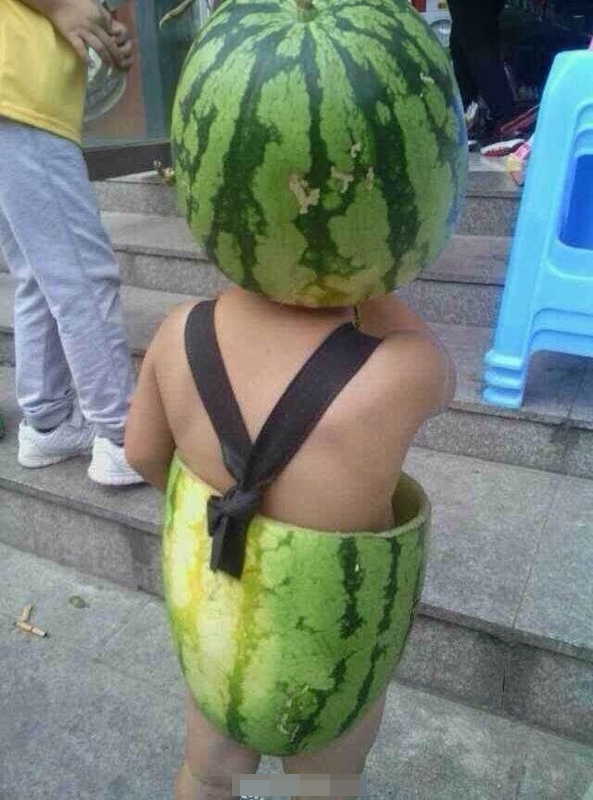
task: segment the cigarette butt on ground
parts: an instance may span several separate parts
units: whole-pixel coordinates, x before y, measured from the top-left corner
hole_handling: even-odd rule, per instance
[[[23,609],[19,618],[19,621],[24,622],[28,622],[30,618],[33,608],[33,604],[27,604]]]
[[[35,626],[28,623],[20,620],[16,622],[16,626],[21,630],[35,635],[41,637],[46,637],[48,633]]]

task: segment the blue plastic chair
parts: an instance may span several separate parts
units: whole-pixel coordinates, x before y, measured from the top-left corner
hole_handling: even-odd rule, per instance
[[[529,359],[533,352],[545,350],[593,357],[593,51],[563,52],[556,57],[543,96],[519,214],[493,349],[486,356],[484,401],[494,405],[515,408],[521,407],[526,382]]]

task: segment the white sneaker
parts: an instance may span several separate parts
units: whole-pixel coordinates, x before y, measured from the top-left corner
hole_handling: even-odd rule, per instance
[[[52,431],[45,433],[38,431],[23,420],[20,424],[18,435],[18,453],[17,458],[20,465],[29,468],[37,468],[52,465],[80,455],[91,453],[94,434],[94,428],[80,414],[74,413],[71,417],[62,423]]]
[[[468,132],[472,132],[477,123],[480,109],[478,103],[473,100],[467,107],[464,111],[464,116]]]
[[[106,486],[126,486],[145,482],[143,478],[129,465],[125,456],[124,447],[116,444],[107,438],[96,436],[94,442],[92,450],[92,459],[87,474],[93,481]]]

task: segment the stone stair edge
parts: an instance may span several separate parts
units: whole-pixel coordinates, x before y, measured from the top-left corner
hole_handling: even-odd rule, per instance
[[[216,269],[204,249],[194,243],[184,220],[180,217],[146,214],[136,214],[120,212],[103,212],[102,216],[111,234],[113,245],[116,252],[171,258],[208,263],[212,269]],[[503,287],[506,268],[506,257],[512,240],[507,236],[455,234],[435,263],[426,269],[418,276],[418,280],[468,283]],[[133,229],[152,224],[158,226],[160,240],[166,237],[169,241],[166,245],[142,241],[139,236],[130,234]],[[477,274],[472,274],[472,258],[476,262]]]
[[[18,494],[41,500],[64,509],[72,509],[86,516],[124,527],[127,532],[126,537],[138,537],[136,548],[141,549],[144,535],[149,535],[155,542],[155,546],[160,550],[161,524],[154,521],[154,516],[135,514],[131,509],[134,496],[137,501],[134,505],[141,509],[148,501],[151,507],[161,507],[161,502],[155,502],[156,491],[149,487],[136,487],[132,489],[106,490],[92,486],[89,492],[96,497],[90,500],[78,495],[66,494],[63,489],[36,486],[33,480],[22,481],[0,474],[0,488]],[[527,630],[498,623],[455,609],[450,609],[421,601],[418,610],[419,615],[436,622],[454,626],[474,634],[486,636],[511,647],[520,645],[593,665],[593,648],[581,647],[556,639],[539,635]],[[126,510],[117,510],[117,497],[127,493]],[[160,591],[154,587],[136,587],[143,590],[160,595]],[[99,572],[96,576],[119,582],[108,574]],[[59,474],[63,465],[52,466],[54,477]],[[84,571],[85,568],[72,561],[69,565]],[[19,546],[9,541],[10,546]],[[28,550],[26,546],[18,549]],[[416,447],[417,452],[423,449]]]
[[[420,614],[436,620],[492,637],[493,639],[511,646],[525,645],[535,649],[539,649],[579,661],[593,664],[593,648],[575,645],[541,635],[520,627],[506,627],[496,624],[456,611],[442,608],[429,603],[420,602]]]
[[[503,170],[479,170],[470,172],[469,183],[466,193],[466,199],[458,225],[458,231],[470,234],[510,234],[514,229],[517,211],[519,206],[520,192],[511,179]],[[174,189],[153,176],[137,179],[133,176],[112,179],[95,183],[95,191],[100,205],[103,210],[126,212],[135,209],[170,216],[177,216],[181,214]]]
[[[521,198],[521,190],[504,170],[478,169],[469,169],[468,178],[467,195],[476,195],[486,197],[506,197],[513,200]],[[164,182],[157,172],[153,170],[141,173],[118,176],[104,180],[96,181],[95,184],[105,184],[113,186],[118,184],[135,185],[155,185],[174,193],[174,188]]]
[[[69,508],[119,524],[156,536],[160,535],[160,529],[158,524],[137,514],[133,514],[130,509],[126,510],[117,509],[117,504],[101,502],[101,498],[95,499],[87,499],[71,493],[65,493],[64,489],[36,486],[33,480],[23,481],[0,474],[0,487],[46,501],[58,506]],[[121,494],[132,490],[121,489],[113,490],[105,489],[102,500],[106,501],[110,493],[114,500],[117,492]],[[148,487],[136,487],[134,491],[146,494],[151,491]],[[53,465],[53,472],[58,473],[61,465]],[[94,491],[103,492],[100,488]]]
[[[189,300],[201,300],[200,296],[166,292],[125,285],[122,289],[122,296],[127,319],[131,350],[134,357],[141,360],[160,321],[172,307]],[[571,429],[593,431],[593,418],[569,417],[551,401],[549,405],[540,403],[537,407],[528,405],[518,409],[509,409],[488,405],[482,402],[479,395],[472,394],[468,396],[473,378],[465,378],[460,371],[458,394],[449,407],[449,411],[467,413],[476,416],[492,417],[514,421],[522,421],[551,426],[555,429],[561,429],[569,425]],[[468,341],[474,350],[484,348],[483,342],[491,341],[492,330],[484,327],[442,323],[432,323],[433,328],[451,352],[453,358],[459,366],[468,356],[467,347],[460,345],[460,341]],[[0,334],[12,341],[14,334],[12,315],[12,283],[9,275],[0,273]],[[481,362],[485,349],[473,355]],[[461,394],[459,390],[466,386]],[[459,354],[455,351],[461,347]]]
[[[146,535],[156,543],[160,538],[163,498],[157,491],[147,486],[113,489],[98,486],[87,479],[79,459],[70,460],[46,470],[25,470],[16,463],[16,432],[19,415],[9,385],[15,379],[12,368],[3,368],[0,372],[0,388],[8,401],[4,400],[2,412],[6,419],[8,434],[6,439],[0,441],[0,450],[3,454],[0,464],[0,487],[10,493],[29,497],[109,523],[127,531],[126,536],[137,543],[130,545],[133,553],[138,553],[142,546],[141,542]],[[546,637],[508,624],[471,613],[469,607],[448,608],[425,601],[421,606],[421,613],[431,618],[489,635],[508,644],[525,644],[573,658],[593,662],[593,647],[581,647],[572,643]],[[463,474],[471,475],[485,463],[484,459],[452,455],[450,459]],[[410,464],[412,471],[427,459],[431,460],[431,451],[414,445],[410,452]],[[538,479],[546,473],[532,468],[523,467],[524,473]],[[507,464],[508,471],[514,470],[512,479],[517,480],[516,467]],[[593,479],[588,482],[593,488]]]
[[[214,271],[218,271],[203,248],[193,242],[185,221],[180,217],[152,214],[140,214],[124,212],[103,212],[102,217],[110,234],[114,251],[119,254],[185,261],[189,264],[197,262]],[[417,281],[475,285],[500,289],[504,286],[507,256],[511,240],[509,236],[454,234],[446,247],[435,262],[420,273],[416,280],[404,288],[412,287]],[[130,233],[130,228],[158,224],[160,230],[165,229],[168,241],[165,245],[152,241],[143,241]],[[0,256],[0,272],[9,272]],[[488,248],[494,250],[494,254],[487,253]]]

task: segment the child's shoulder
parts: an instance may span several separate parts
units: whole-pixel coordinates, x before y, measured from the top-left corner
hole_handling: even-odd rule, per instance
[[[374,358],[375,368],[381,375],[381,381],[387,393],[398,398],[398,409],[407,406],[413,413],[421,418],[430,416],[446,407],[453,397],[455,386],[455,369],[448,352],[428,325],[394,295],[371,301],[362,309],[361,319],[363,331],[384,339]]]
[[[178,326],[184,327],[189,314],[201,301],[197,299],[193,298],[192,299],[185,301],[174,306],[170,309],[161,326],[166,329],[180,327]]]
[[[399,407],[406,406],[422,420],[441,412],[447,407],[453,398],[456,384],[456,378],[454,366],[449,355],[443,346],[434,336],[422,331],[401,331],[387,335],[382,345],[385,372],[390,375],[390,381],[400,400]]]
[[[172,307],[168,312],[158,329],[155,336],[155,340],[166,340],[176,336],[179,332],[184,330],[188,317],[190,313],[200,301],[196,299],[192,299],[183,302]]]
[[[181,303],[171,308],[154,335],[146,355],[147,363],[156,362],[169,359],[170,355],[183,346],[185,325],[189,314],[199,301],[192,299]]]

